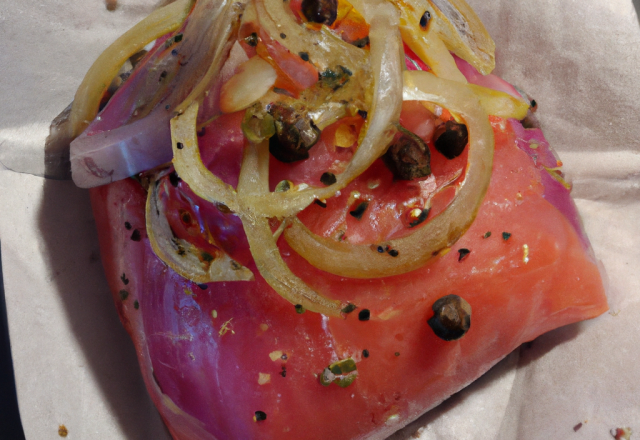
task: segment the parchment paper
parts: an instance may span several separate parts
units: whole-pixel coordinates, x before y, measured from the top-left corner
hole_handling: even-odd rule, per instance
[[[398,440],[417,438],[424,440],[607,439],[612,428],[630,427],[640,433],[640,90],[637,84],[640,70],[640,26],[631,0],[497,0],[491,1],[469,0],[497,43],[497,73],[525,90],[539,102],[539,114],[546,136],[559,153],[574,186],[574,194],[592,244],[608,275],[611,312],[594,320],[557,329],[518,349],[482,378],[391,438]],[[102,0],[50,0],[46,2],[0,0],[0,163],[0,239],[10,333],[20,411],[27,440],[56,438],[59,425],[66,425],[69,439],[170,439],[142,384],[132,344],[120,325],[100,265],[97,239],[87,193],[68,182],[53,181],[3,168],[16,169],[42,175],[42,149],[50,121],[71,101],[76,88],[93,60],[113,40],[154,8],[155,0],[120,0],[116,12],[108,12]]]

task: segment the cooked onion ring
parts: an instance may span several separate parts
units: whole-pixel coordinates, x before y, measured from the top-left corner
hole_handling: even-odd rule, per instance
[[[466,176],[455,198],[443,212],[408,236],[383,243],[399,253],[395,258],[383,253],[379,253],[369,245],[355,245],[315,235],[297,219],[293,220],[291,227],[285,230],[285,237],[290,246],[315,267],[337,275],[356,278],[377,278],[401,274],[417,269],[442,250],[454,244],[464,233],[474,220],[489,185],[493,160],[494,138],[488,116],[471,90],[455,82],[439,78],[428,72],[404,72],[405,90],[411,91],[411,97],[435,103],[457,113],[464,119],[469,131],[469,149]]]

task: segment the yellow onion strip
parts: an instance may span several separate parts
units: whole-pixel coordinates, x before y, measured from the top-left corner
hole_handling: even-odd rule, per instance
[[[164,205],[158,198],[159,186],[168,184],[164,181],[156,180],[150,184],[146,205],[146,227],[151,245],[155,254],[178,274],[196,283],[204,283],[222,281],[251,281],[255,279],[252,272],[235,261],[225,252],[219,248],[215,255],[208,253],[204,253],[194,245],[185,240],[175,237],[167,220]]]
[[[436,9],[425,1],[421,2],[414,0],[410,3],[406,3],[402,1],[397,2],[401,14],[400,25],[400,30],[403,40],[420,59],[428,65],[435,75],[439,77],[456,81],[461,83],[466,84],[467,80],[458,68],[453,57],[444,43],[436,33],[432,22],[426,29],[422,29],[420,25],[420,20],[423,14],[427,11],[431,14],[431,17],[437,17],[433,10]]]
[[[172,145],[174,157],[173,162],[175,169],[178,174],[198,196],[210,202],[223,204],[233,211],[239,211],[239,206],[235,189],[231,186],[225,183],[206,168],[201,159],[198,146],[197,129],[197,120],[199,105],[195,100],[183,114],[175,117],[171,120],[171,131]]]
[[[104,93],[126,60],[146,46],[149,42],[178,29],[190,13],[195,0],[178,0],[173,3],[156,10],[120,37],[98,57],[85,76],[75,95],[70,115],[71,127],[71,138],[77,137],[97,115],[100,102]]]
[[[470,6],[463,0],[428,0],[429,5],[434,5],[437,19],[433,21],[434,31],[438,34],[449,50],[470,63],[480,72],[485,75],[489,74],[495,67],[495,44],[480,19]],[[411,2],[420,0],[407,0]]]
[[[337,177],[337,182],[324,188],[313,187],[297,191],[267,193],[248,197],[246,201],[254,207],[256,214],[268,217],[285,217],[294,215],[304,209],[316,199],[325,199],[331,197],[368,168],[372,163],[384,153],[394,133],[393,124],[398,121],[402,104],[402,91],[401,62],[402,42],[397,26],[397,11],[391,4],[383,4],[378,9],[378,13],[374,15],[370,22],[370,57],[374,78],[374,87],[373,100],[369,113],[366,131],[351,161],[344,172]]]
[[[304,283],[301,279],[294,275],[283,260],[267,218],[254,214],[250,201],[239,212],[250,247],[251,253],[260,273],[267,283],[285,299],[295,305],[299,305],[308,310],[330,316],[341,316],[341,301],[330,300],[320,295]],[[249,143],[245,149],[238,185],[238,192],[243,203],[245,196],[250,196],[268,191],[268,169],[269,159],[268,140],[258,144]]]
[[[487,114],[497,116],[501,118],[514,118],[520,120],[526,116],[530,107],[528,103],[521,99],[516,98],[507,93],[484,87],[472,84],[460,85],[458,87],[465,87],[469,90],[474,93],[480,104]],[[403,90],[403,100],[422,100],[423,92],[410,87],[405,86]],[[407,75],[412,76],[412,72]]]
[[[343,41],[342,39],[335,35],[324,25],[320,31],[315,31],[297,23],[288,3],[281,0],[255,0],[257,17],[260,24],[273,40],[277,41],[294,54],[305,52],[309,54],[309,60],[321,70],[329,68],[334,69],[338,64],[354,72],[367,69],[367,52]],[[287,38],[281,38],[281,34],[285,34]]]
[[[337,275],[356,278],[375,278],[396,275],[412,271],[422,266],[437,253],[455,243],[466,231],[474,220],[489,185],[492,167],[494,146],[493,132],[486,113],[471,90],[455,82],[439,78],[428,72],[404,72],[405,90],[411,90],[411,98],[435,103],[459,114],[467,125],[469,132],[468,162],[466,175],[455,198],[443,212],[408,236],[383,243],[399,253],[396,257],[377,251],[376,246],[351,244],[315,235],[297,219],[293,220],[291,227],[284,231],[286,240],[293,249],[315,267]]]

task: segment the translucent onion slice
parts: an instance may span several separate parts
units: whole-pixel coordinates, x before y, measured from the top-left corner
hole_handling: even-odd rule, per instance
[[[439,78],[428,72],[404,72],[405,90],[411,91],[412,98],[435,103],[457,113],[464,119],[469,131],[468,164],[465,178],[455,198],[443,212],[408,236],[382,243],[399,253],[394,258],[387,253],[379,253],[376,246],[351,244],[315,235],[297,219],[293,220],[291,227],[285,230],[285,238],[292,248],[315,267],[337,275],[356,278],[376,278],[402,274],[419,268],[440,251],[452,245],[460,238],[473,222],[489,185],[492,167],[494,146],[493,132],[487,115],[470,89],[455,82]]]
[[[117,74],[124,62],[150,42],[179,28],[191,10],[195,0],[178,0],[173,3],[156,10],[120,37],[98,57],[85,76],[75,95],[70,116],[71,126],[71,138],[78,136],[96,116],[101,98],[113,79]]]
[[[220,97],[220,107],[223,112],[230,113],[245,109],[262,97],[275,83],[277,78],[277,74],[274,68],[266,61],[256,55],[238,67],[238,72],[222,85]]]
[[[487,114],[497,116],[503,118],[514,118],[520,120],[526,116],[529,106],[525,101],[516,98],[507,93],[484,87],[472,84],[468,84],[464,86],[462,84],[458,87],[466,87],[475,94],[480,104]],[[423,100],[423,91],[413,88],[405,86],[403,90],[403,100]],[[406,73],[406,77],[412,77],[413,73]]]
[[[444,43],[436,32],[436,26],[429,24],[425,30],[419,25],[423,15],[428,12],[432,17],[438,17],[434,12],[434,7],[425,1],[414,0],[413,4],[401,2],[396,2],[401,12],[400,29],[403,40],[420,59],[429,66],[432,71],[439,77],[456,81],[461,83],[466,84],[467,80],[458,68],[453,57]]]
[[[175,117],[171,120],[171,138],[174,158],[173,162],[175,169],[178,174],[198,196],[210,202],[223,204],[233,211],[239,211],[237,196],[234,188],[224,182],[209,171],[202,162],[198,146],[197,129],[197,120],[199,105],[195,100],[183,114]]]
[[[435,5],[436,16],[440,19],[434,20],[433,24],[436,32],[451,51],[471,64],[484,75],[491,73],[495,67],[495,44],[480,19],[470,6],[463,0],[428,0],[431,5]]]
[[[374,78],[373,102],[370,107],[366,131],[351,161],[344,172],[337,177],[337,183],[323,188],[308,188],[296,192],[291,191],[248,196],[247,200],[254,208],[257,214],[268,217],[285,217],[293,215],[305,208],[316,199],[325,199],[331,197],[364,171],[378,158],[384,153],[394,134],[393,124],[398,121],[402,103],[402,78],[400,74],[402,63],[402,41],[397,27],[399,14],[391,4],[383,4],[378,9],[378,13],[370,20],[370,57]]]
[[[185,278],[197,283],[204,283],[222,281],[254,281],[254,274],[247,268],[242,266],[221,249],[214,255],[202,251],[187,241],[174,236],[165,213],[165,205],[158,200],[159,187],[168,183],[165,181],[156,180],[150,184],[146,205],[146,228],[153,251],[160,259],[177,273]]]
[[[293,274],[284,261],[281,256],[267,218],[255,215],[252,211],[251,203],[244,204],[240,215],[249,244],[252,255],[260,273],[270,286],[285,299],[295,305],[300,305],[308,310],[330,316],[340,316],[343,307],[340,301],[330,300],[320,295],[308,286],[299,278]],[[263,193],[268,191],[268,167],[269,161],[268,140],[258,144],[249,143],[245,150],[238,186],[238,192],[241,197]]]
[[[293,54],[304,52],[308,53],[310,62],[323,71],[328,68],[336,69],[337,64],[347,68],[353,72],[363,70],[368,71],[367,60],[368,56],[366,51],[355,46],[347,43],[333,33],[324,25],[320,31],[311,30],[297,22],[287,2],[280,0],[255,0],[257,16],[261,26],[273,40],[277,41],[285,47]],[[283,33],[286,37],[282,38]]]

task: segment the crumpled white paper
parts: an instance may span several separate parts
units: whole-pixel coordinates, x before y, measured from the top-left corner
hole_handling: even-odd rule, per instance
[[[528,92],[539,104],[538,114],[548,140],[557,150],[574,185],[574,196],[596,253],[608,275],[611,312],[594,320],[557,329],[518,349],[479,380],[392,437],[396,440],[415,438],[423,440],[607,439],[612,428],[630,427],[640,433],[640,129],[640,88],[637,83],[640,66],[640,26],[631,0],[538,0],[469,0],[497,43],[497,73]],[[9,171],[4,167],[42,175],[42,150],[50,121],[71,101],[76,88],[93,60],[113,40],[158,5],[154,0],[119,0],[116,12],[108,12],[102,0],[51,0],[45,3],[0,1],[0,33],[3,43],[0,53],[0,163],[0,238],[13,359],[22,421],[27,439],[56,438],[59,425],[66,425],[69,439],[170,439],[143,386],[132,344],[118,321],[100,264],[97,237],[86,191],[75,188],[71,182],[46,181],[36,176]]]

